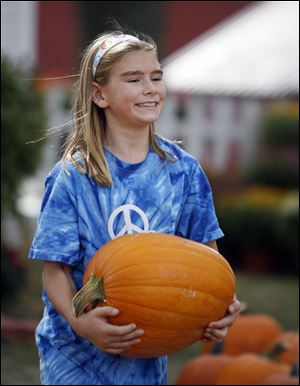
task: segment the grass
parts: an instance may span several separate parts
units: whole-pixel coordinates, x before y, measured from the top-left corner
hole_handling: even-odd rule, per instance
[[[243,272],[236,273],[237,279],[237,290],[238,298],[248,304],[249,311],[257,313],[266,313],[276,318],[285,330],[298,330],[299,320],[299,315],[298,278],[294,277],[250,274]],[[14,343],[2,342],[1,349],[1,384],[10,385],[15,385],[19,384],[26,385],[39,385],[38,356],[34,342],[24,343]],[[27,318],[40,318],[42,313],[41,290],[41,264],[38,262],[29,262],[28,279],[27,285],[18,301],[14,303],[9,307],[9,311],[14,313],[15,315]],[[185,363],[199,353],[201,348],[201,343],[196,343],[188,348],[169,357],[169,372],[168,385],[174,385],[178,375]]]

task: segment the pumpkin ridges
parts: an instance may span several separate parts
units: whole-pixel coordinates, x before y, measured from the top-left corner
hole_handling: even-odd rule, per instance
[[[214,317],[220,318],[223,317],[226,311],[226,304],[220,302],[219,307],[212,314],[210,304],[204,307],[204,305],[200,310],[195,307],[192,298],[190,302],[184,301],[184,311],[182,309],[180,301],[178,301],[174,304],[167,301],[165,297],[166,291],[163,291],[160,296],[165,299],[162,303],[158,295],[149,296],[145,297],[143,293],[135,295],[134,290],[126,296],[123,292],[118,295],[117,293],[113,294],[109,290],[106,290],[107,300],[111,305],[117,308],[127,304],[131,308],[141,309],[142,312],[144,308],[154,312],[160,312],[163,305],[166,318],[168,314],[180,315],[183,318],[188,318],[194,324],[196,320],[203,325],[207,324]],[[143,306],[143,302],[147,302],[147,298],[149,301],[157,302],[157,306]],[[212,302],[216,302],[218,300],[213,297]],[[176,298],[176,293],[174,290],[174,295]],[[168,288],[172,291],[172,289]]]
[[[157,288],[157,292],[161,288],[163,291],[165,287],[172,287],[185,290],[184,297],[195,297],[196,293],[206,293],[212,296],[217,296],[217,298],[226,302],[231,300],[231,292],[230,283],[223,282],[218,285],[214,284],[219,277],[211,275],[206,272],[204,276],[205,276],[206,283],[201,286],[201,282],[203,282],[202,275],[198,274],[198,272],[188,272],[186,269],[185,273],[189,273],[185,279],[179,276],[172,280],[172,286],[168,277],[163,280],[154,273],[151,279],[148,271],[148,280],[147,284]],[[112,277],[104,274],[106,276],[104,286],[105,284],[105,293],[109,294],[110,291],[123,290],[127,288],[129,290],[133,285],[142,288],[146,285],[142,277],[135,277],[134,285],[130,278],[124,279],[127,275],[123,272]],[[131,269],[130,273],[136,272],[136,276],[140,270]],[[192,286],[188,285],[193,280],[195,284]],[[180,281],[180,286],[176,285],[177,280]],[[122,284],[118,284],[120,280],[122,280]],[[199,284],[195,283],[198,278]],[[143,267],[147,270],[147,265]],[[159,278],[160,283],[157,284]],[[96,272],[96,276],[99,276]],[[144,292],[146,292],[145,288]]]
[[[123,263],[121,268],[111,274],[105,270],[105,266],[101,273],[106,275],[107,279],[106,280],[106,285],[109,285],[109,281],[112,279],[118,280],[118,274],[125,275],[124,269],[130,269],[130,271],[134,269],[138,270],[141,267],[131,267],[127,266],[127,261],[124,268]],[[154,265],[160,265],[161,261],[157,261],[151,256],[143,255],[143,261],[139,264],[145,264],[145,268],[148,260],[151,266],[147,267],[148,271],[151,269],[153,272],[153,281],[157,281],[157,270]],[[222,293],[224,293],[224,297],[226,300],[226,291],[231,290],[230,286],[231,286],[232,279],[228,277],[226,282],[225,278],[221,284],[222,289]],[[218,283],[218,275],[226,275],[226,268],[222,267],[222,273],[215,270],[215,274],[213,275],[212,279],[214,283]],[[208,271],[202,272],[205,268],[205,264],[202,264],[201,270],[198,266],[198,273],[192,272],[190,274],[201,275],[209,275]],[[173,268],[176,263],[176,256],[174,256],[174,260],[172,264]],[[96,268],[95,275],[98,276],[100,275]],[[116,265],[119,263],[115,260],[114,263]],[[215,286],[214,285],[210,286],[213,290]],[[143,279],[141,276],[141,282],[143,285]],[[191,270],[194,271],[195,267],[192,267]],[[210,265],[214,264],[211,260]],[[132,261],[135,257],[133,254]],[[85,277],[84,282],[88,279]],[[112,277],[112,275],[116,275],[116,277]],[[218,288],[216,292],[220,292]],[[213,271],[214,267],[210,269]],[[135,248],[135,246],[132,247]]]
[[[141,306],[127,302],[118,301],[111,303],[113,307],[122,309],[125,305],[127,308],[129,313],[133,315],[132,319],[139,328],[142,323],[144,326],[144,321],[151,320],[155,323],[157,317],[160,317],[159,325],[166,328],[173,322],[173,331],[174,327],[177,323],[187,325],[185,330],[181,329],[182,331],[193,330],[192,326],[198,325],[198,329],[203,328],[209,323],[210,318],[199,318],[190,316],[187,314],[183,314],[176,311],[164,311],[165,313],[164,318],[161,317],[161,310],[148,307]],[[118,321],[121,316],[119,317],[115,317],[111,320],[116,324],[119,324]],[[143,316],[139,315],[143,311]],[[179,320],[176,324],[176,319]],[[180,319],[177,317],[180,316]]]
[[[199,266],[195,264],[189,264],[189,261],[183,262],[176,261],[176,255],[172,256],[174,257],[170,257],[170,262],[165,259],[164,263],[166,264],[170,263],[169,264],[188,267],[191,269],[197,268]],[[153,261],[153,256],[149,256],[147,255],[148,251],[146,250],[145,249],[145,253],[141,253],[141,258],[143,258],[143,261],[139,262],[134,261],[134,266],[138,267],[138,266],[142,264],[146,264],[151,261],[152,263]],[[134,260],[134,256],[130,256],[130,261],[128,258],[128,263],[124,258],[122,264],[122,268],[118,270],[116,270],[112,273],[117,275],[120,271],[125,269],[129,269],[133,267],[132,260]],[[229,275],[227,266],[225,267],[215,260],[215,261],[210,260],[210,263],[215,264],[215,266],[211,266],[209,267],[212,271],[212,267],[216,269],[217,267],[223,274],[227,275]],[[199,254],[198,256],[203,259],[203,261],[205,260],[205,258]],[[152,252],[156,252],[154,248],[152,248]],[[118,261],[116,259],[115,264],[118,264]],[[142,252],[142,250],[138,250],[137,252]],[[105,267],[103,267],[103,272],[105,271]],[[233,278],[230,276],[229,281]],[[203,262],[203,266],[205,266],[205,262],[204,262]],[[159,254],[159,248],[157,248]],[[186,257],[188,258],[188,254]],[[181,252],[183,251],[182,249]],[[120,258],[122,257],[121,255]]]
[[[123,268],[130,267],[135,259],[135,255],[139,254],[142,259],[143,257],[145,264],[147,261],[147,259],[152,260],[154,256],[147,256],[148,252],[148,249],[140,248],[132,244],[131,248],[134,248],[134,255],[133,253],[128,257],[128,251],[122,251],[123,253],[119,255],[115,254],[113,257],[116,265],[121,259]],[[213,258],[202,255],[198,252],[198,257],[203,258],[203,265],[205,266],[208,261],[211,263],[215,264],[215,268],[217,267],[221,270],[226,272],[229,276],[229,270],[227,264],[218,257],[213,255]],[[190,258],[189,257],[193,258],[193,255],[189,256],[189,252],[182,248],[177,248],[173,255],[169,257],[169,262],[166,257],[164,259],[165,263],[181,264],[182,266],[181,255],[183,251],[186,255],[186,259]],[[150,251],[155,252],[156,249],[158,253],[162,254],[161,248],[152,246]],[[196,264],[193,264],[193,260],[190,261],[186,260],[186,267],[191,263],[190,267],[193,268],[197,266]],[[135,261],[134,264],[137,265],[140,263]],[[103,271],[106,267],[103,263]],[[114,273],[118,273],[117,269]],[[230,274],[230,280],[232,277]],[[172,248],[172,245],[169,246]]]
[[[144,239],[149,238],[152,249],[156,246],[160,247],[160,253],[162,250],[162,243],[166,250],[173,249],[173,253],[169,260],[173,263],[177,256],[173,254],[178,251],[179,247],[183,251],[187,251],[181,247],[184,242],[182,238],[177,236],[157,233],[146,233],[142,234]],[[137,236],[141,234],[135,235],[124,235],[109,242],[112,245],[114,245],[115,254],[114,255],[115,263],[118,263],[118,259],[123,257],[129,251],[137,251],[140,245],[144,247],[141,243],[141,239]],[[223,268],[226,267],[226,273],[230,273],[231,279],[235,279],[234,274],[228,262],[216,251],[202,244],[202,248],[209,257],[208,257],[203,254],[201,258],[210,260],[213,259],[216,263],[220,263]],[[97,260],[97,254],[101,252],[101,258],[103,262],[103,269],[105,269],[105,262],[111,258],[109,251],[109,248],[106,243],[91,259],[91,264]],[[186,245],[189,245],[190,250],[194,249],[199,257],[199,243],[189,240],[188,239]],[[127,238],[127,242],[124,246],[124,238]],[[177,244],[176,250],[174,252],[174,244]],[[158,234],[161,240],[155,239]],[[90,277],[88,273],[86,280]],[[121,246],[121,248],[117,247]]]

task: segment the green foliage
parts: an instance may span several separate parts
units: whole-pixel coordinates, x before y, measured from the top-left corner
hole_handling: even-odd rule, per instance
[[[260,184],[291,189],[299,187],[299,119],[297,114],[282,112],[272,112],[267,115],[263,123],[258,145],[259,149],[258,156],[255,160],[243,173],[245,182],[252,184]]]
[[[32,76],[22,71],[17,68],[5,58],[1,58],[1,152],[2,156],[1,169],[1,182],[2,186],[1,209],[1,217],[9,212],[17,213],[16,206],[16,202],[18,195],[18,189],[24,177],[33,174],[41,159],[42,141],[31,144],[25,143],[41,138],[45,130],[46,121],[42,98],[31,81],[25,81]]]
[[[267,266],[265,263],[264,269],[272,269],[275,271],[283,273],[296,273],[298,270],[299,236],[299,202],[298,191],[287,191],[269,187],[256,186],[247,189],[240,193],[233,194],[229,197],[220,199],[217,204],[217,211],[219,220],[225,235],[231,235],[222,239],[218,243],[221,251],[234,267],[249,268],[245,266],[245,258],[251,254],[251,259],[254,265],[255,258],[260,259],[270,259]],[[260,267],[262,267],[263,262],[259,261]]]
[[[252,184],[259,184],[271,186],[275,186],[283,188],[295,188],[299,186],[299,174],[298,167],[293,167],[287,159],[282,156],[273,158],[275,157],[270,156],[264,160],[259,160],[252,164],[245,172],[245,182]]]
[[[260,140],[261,144],[270,148],[280,148],[285,147],[294,148],[298,148],[299,140],[299,121],[296,116],[280,114],[278,113],[276,114],[271,114],[266,117]]]
[[[16,202],[20,193],[20,185],[25,177],[32,175],[39,164],[43,143],[42,141],[31,144],[26,143],[40,139],[44,135],[46,122],[45,116],[43,99],[31,81],[25,80],[34,77],[29,72],[21,71],[6,58],[1,58],[1,156],[1,183],[2,187],[1,200],[1,223],[8,214],[18,215]],[[24,284],[25,274],[25,269],[18,263],[22,260],[17,250],[13,255],[5,244],[5,239],[1,249],[2,270],[1,271],[1,297],[9,300],[13,299]]]

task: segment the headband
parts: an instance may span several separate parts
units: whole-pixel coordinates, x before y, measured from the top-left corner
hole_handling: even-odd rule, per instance
[[[102,58],[106,53],[109,50],[113,47],[123,42],[128,41],[140,41],[139,39],[131,35],[121,34],[117,35],[114,35],[102,42],[98,51],[94,59],[92,68],[93,72],[93,77],[95,77],[96,71],[97,68]]]

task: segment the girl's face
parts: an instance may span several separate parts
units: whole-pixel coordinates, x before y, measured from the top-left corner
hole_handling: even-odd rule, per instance
[[[100,107],[104,109],[108,128],[112,125],[117,125],[123,127],[147,127],[159,117],[162,108],[166,93],[165,85],[162,79],[162,72],[158,61],[154,52],[135,51],[126,55],[119,64],[112,71],[108,83],[104,86],[94,85],[93,94],[93,101]]]

